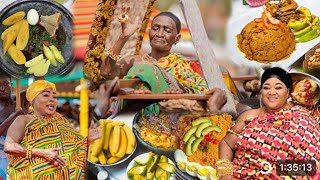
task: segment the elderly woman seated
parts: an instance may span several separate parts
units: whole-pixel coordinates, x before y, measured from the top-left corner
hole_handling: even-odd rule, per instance
[[[285,169],[280,169],[275,166],[283,160],[299,160],[306,166],[308,160],[313,160],[316,164],[312,165],[316,172],[315,176],[300,176],[301,179],[319,179],[320,157],[320,129],[315,119],[304,109],[299,106],[292,105],[287,103],[292,87],[292,81],[290,75],[284,70],[280,68],[271,68],[264,72],[261,79],[261,97],[263,106],[261,108],[249,110],[240,115],[236,123],[229,131],[229,132],[219,145],[219,156],[220,160],[216,162],[217,170],[217,175],[222,179],[283,179],[280,174],[288,174]],[[296,179],[300,172],[290,172],[294,174],[289,177]],[[301,174],[308,173],[306,169],[299,169]],[[264,162],[270,163],[270,167],[264,166]],[[291,166],[294,161],[288,161]]]

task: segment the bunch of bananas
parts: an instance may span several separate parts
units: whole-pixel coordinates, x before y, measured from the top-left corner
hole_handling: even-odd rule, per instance
[[[123,158],[127,154],[133,153],[136,143],[136,139],[132,131],[124,122],[120,121],[115,121],[102,119],[98,122],[100,122],[101,134],[101,138],[100,138],[92,143],[89,148],[89,153],[88,157],[90,161],[94,163],[107,164],[113,164],[117,162]]]
[[[293,30],[294,34],[297,39],[297,42],[306,42],[311,40],[315,38],[320,36],[320,33],[317,35],[318,34],[313,32],[317,32],[319,28],[319,16],[312,15],[311,11],[306,7],[302,6],[301,7],[297,9],[297,11],[300,15],[301,18],[297,20],[295,19],[291,19],[288,23],[289,28],[292,30]]]

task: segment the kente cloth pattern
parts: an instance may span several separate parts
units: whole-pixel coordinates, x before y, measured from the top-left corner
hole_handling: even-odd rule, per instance
[[[66,119],[61,114],[56,113],[51,117],[43,118],[43,120],[36,118],[29,121],[25,127],[24,136],[20,144],[26,147],[30,146],[33,148],[43,149],[52,148],[61,148],[57,155],[63,158],[66,163],[66,167],[56,167],[43,158],[33,156],[29,159],[20,156],[8,155],[9,161],[8,172],[10,180],[29,180],[33,179],[42,180],[67,180],[72,179],[76,180],[81,179],[85,179],[86,155],[87,149],[87,138],[83,138],[79,133],[74,130]]]
[[[310,114],[299,106],[294,106],[274,113],[268,113],[254,118],[239,135],[235,149],[235,157],[233,161],[234,169],[234,175],[235,179],[288,179],[289,175],[285,178],[281,177],[276,174],[276,160],[315,160],[317,164],[317,173],[314,177],[306,176],[290,177],[293,179],[320,179],[320,161],[320,130],[319,126]],[[273,169],[270,173],[265,175],[260,172],[263,168],[268,169],[259,163],[266,161],[272,165]]]
[[[173,76],[188,92],[188,93],[195,94],[202,94],[202,93],[207,91],[208,87],[204,79],[197,73],[193,70],[190,64],[185,57],[177,53],[172,53],[167,56],[159,59],[157,63],[159,66],[163,68]]]

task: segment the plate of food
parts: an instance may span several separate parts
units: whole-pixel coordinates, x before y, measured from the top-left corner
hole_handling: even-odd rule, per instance
[[[126,171],[127,173],[127,178],[130,179],[140,179],[138,178],[147,179],[156,179],[173,180],[175,179],[175,175],[176,169],[174,164],[173,161],[164,155],[162,155],[156,154],[151,151],[150,152],[142,154],[134,158],[129,164]]]
[[[320,94],[320,80],[313,76],[306,73],[297,72],[293,73],[290,73],[291,77],[293,81],[293,88],[291,94],[292,100],[296,103],[308,108],[316,108],[315,105],[319,102]]]
[[[169,157],[169,158],[173,158],[174,151],[179,147],[178,135],[174,132],[177,132],[178,117],[182,114],[188,113],[187,112],[171,113],[150,114],[145,110],[144,110],[137,113],[134,118],[133,123],[133,131],[136,137],[138,142],[145,148],[158,154],[163,154]]]
[[[0,43],[0,67],[6,71],[9,74],[17,78],[27,77],[31,75],[37,76],[54,75],[59,75],[64,73],[70,69],[73,65],[72,33],[73,31],[72,14],[63,6],[56,2],[48,0],[22,0],[20,1],[15,1],[4,8],[0,13],[0,32],[1,36]]]
[[[134,152],[136,150],[137,144],[135,136],[131,128],[132,128],[122,121],[102,120],[99,121],[102,134],[101,138],[93,142],[89,147],[88,161],[93,164],[99,166],[113,166],[121,163],[127,160]]]
[[[310,49],[320,42],[320,37],[315,33],[319,27],[318,23],[320,11],[317,0],[304,1],[300,0],[286,0],[281,2],[286,4],[275,4],[276,1],[271,1],[262,7],[251,8],[245,13],[241,15],[233,15],[229,20],[227,26],[227,47],[232,57],[233,62],[240,66],[259,67],[276,66],[284,68],[288,68],[301,57]]]
[[[139,142],[147,149],[159,154],[164,154],[173,159],[175,151],[178,149],[182,150],[186,155],[188,162],[194,162],[204,166],[208,166],[215,167],[215,162],[218,158],[218,144],[226,134],[227,129],[231,127],[232,120],[232,116],[227,114],[216,115],[204,114],[176,113],[171,113],[167,114],[162,112],[158,115],[152,115],[143,112],[136,115],[134,122],[134,126],[133,130]]]

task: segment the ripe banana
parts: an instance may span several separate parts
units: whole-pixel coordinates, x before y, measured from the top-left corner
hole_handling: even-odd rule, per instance
[[[98,158],[100,163],[103,164],[107,164],[107,159],[103,151],[102,150],[99,154]]]
[[[107,164],[113,164],[120,160],[121,158],[113,156],[111,157],[107,160]]]
[[[131,154],[133,151],[135,147],[136,143],[136,138],[131,129],[125,124],[124,124],[122,128],[123,128],[124,132],[125,132],[127,137],[128,143],[126,151],[126,154]]]
[[[92,143],[89,147],[88,154],[88,158],[91,162],[96,163],[100,162],[99,161],[98,157],[93,156],[92,153],[92,149],[93,145]]]
[[[105,123],[104,125],[103,121],[100,121],[101,137],[94,142],[94,146],[95,145],[92,149],[92,154],[93,156],[97,156],[97,158],[102,150],[104,141]]]
[[[113,138],[114,132],[113,134],[114,130],[115,129],[112,129],[110,134],[109,141],[109,151],[111,155],[111,156],[115,156],[117,150],[112,149],[115,147],[113,146],[112,146],[114,139]]]
[[[103,149],[107,151],[109,147],[109,143],[111,135],[111,132],[113,127],[113,123],[107,123],[106,125],[105,136]]]
[[[294,30],[297,31],[302,29],[308,26],[309,25],[308,22],[310,23],[312,21],[312,17],[310,16],[312,16],[311,11],[307,8],[303,6],[301,6],[298,10],[302,15],[303,13],[303,18],[302,18],[298,20],[293,20],[293,19],[289,21],[288,26],[289,27]]]
[[[122,129],[124,128],[120,128],[120,145],[118,151],[115,156],[121,158],[125,156],[128,142],[126,134],[124,130]]]
[[[120,126],[115,126],[113,129],[112,140],[110,140],[109,147],[110,145],[109,149],[111,153],[112,156],[116,156],[115,155],[118,151],[120,143]]]

